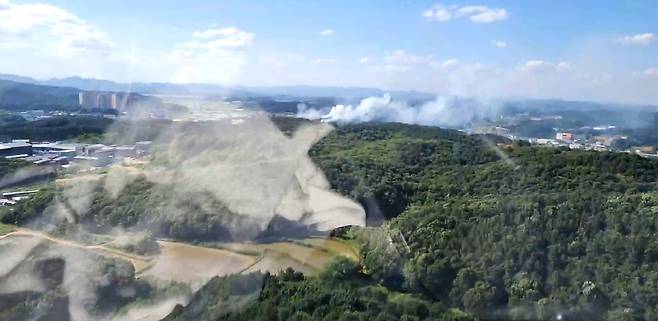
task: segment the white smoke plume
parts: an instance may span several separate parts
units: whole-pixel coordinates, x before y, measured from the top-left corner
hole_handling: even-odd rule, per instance
[[[435,100],[423,103],[417,106],[413,106],[406,102],[394,100],[388,93],[381,97],[369,97],[364,99],[357,105],[336,105],[327,111],[298,106],[298,116],[311,119],[321,119],[328,122],[345,123],[374,122],[394,122],[455,128],[462,127],[479,120],[495,117],[499,112],[499,106],[495,102],[476,99],[462,98],[451,96],[438,96]]]

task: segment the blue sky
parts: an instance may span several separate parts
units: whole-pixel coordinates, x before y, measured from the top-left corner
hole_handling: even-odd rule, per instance
[[[556,1],[428,1],[394,0],[360,1],[202,1],[198,0],[176,1],[0,0],[0,72],[21,74],[42,78],[76,75],[124,81],[159,81],[265,85],[299,84],[378,87],[388,89],[414,89],[452,95],[538,97],[635,102],[658,104],[658,1]]]

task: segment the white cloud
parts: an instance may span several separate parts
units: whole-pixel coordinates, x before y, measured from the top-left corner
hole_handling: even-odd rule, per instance
[[[465,6],[460,8],[456,11],[457,15],[462,16],[470,16],[484,12],[486,12],[490,9],[488,7],[480,5],[468,5],[470,6]]]
[[[531,61],[527,61],[523,66],[524,69],[525,67],[525,70],[535,70],[549,66],[550,66],[550,64],[542,60],[529,60]]]
[[[429,20],[443,22],[451,20],[452,17],[452,13],[447,9],[440,5],[435,5],[435,6],[431,8],[424,11],[422,15],[427,19]]]
[[[497,40],[492,40],[490,43],[494,46],[499,48],[503,48],[507,47],[507,43],[503,41]]]
[[[334,30],[332,29],[326,29],[320,32],[321,37],[322,36],[330,36],[334,34]]]
[[[656,40],[656,36],[652,33],[641,33],[643,34],[629,35],[617,38],[615,41],[616,42],[623,45],[639,45],[644,46],[648,45],[652,43]]]
[[[386,64],[382,66],[373,66],[372,65],[371,70],[379,72],[404,73],[411,71],[415,69],[415,67],[406,65]]]
[[[383,59],[387,62],[393,63],[414,64],[428,62],[434,58],[430,55],[426,56],[421,56],[410,53],[400,49],[393,52]]]
[[[364,64],[369,64],[371,62],[371,58],[369,57],[363,57],[359,59],[359,63]]]
[[[441,63],[441,67],[444,68],[449,68],[457,66],[459,63],[460,62],[456,59],[450,59],[446,60]]]
[[[384,66],[384,67],[387,71],[400,72],[406,72],[410,71],[414,69],[414,67],[410,66],[400,65],[395,65],[389,64]]]
[[[435,59],[432,55],[428,55],[422,56],[407,52],[404,50],[400,49],[386,55],[383,59],[384,65],[382,66],[375,66],[371,69],[378,71],[405,72],[416,69],[417,66],[422,65],[436,65],[437,63]]]
[[[642,74],[648,76],[658,76],[658,68],[654,67],[650,67],[652,68],[648,68],[643,71]]]
[[[425,68],[426,65],[413,65],[414,69],[401,69],[396,66],[369,68],[368,81],[360,84],[373,87],[434,92],[450,95],[476,97],[514,97],[537,98],[555,98],[575,100],[589,100],[653,104],[658,104],[658,93],[655,89],[658,84],[658,66],[652,66],[654,70],[640,70],[635,73],[619,70],[613,72],[601,68],[600,63],[592,66],[579,62],[577,66],[570,64],[568,60],[547,60],[537,59],[510,66],[465,61],[451,62],[452,58],[431,63],[431,68]],[[451,67],[442,68],[444,64]]]
[[[63,9],[51,5],[38,3],[28,4],[16,4],[5,0],[0,2],[0,35],[3,39],[4,44],[0,45],[6,49],[10,47],[19,48],[32,48],[49,53],[63,56],[78,52],[109,52],[114,46],[107,35],[77,16]]]
[[[486,24],[506,20],[508,19],[508,14],[506,9],[502,8],[490,8],[486,6],[478,5],[470,5],[461,7],[453,6],[449,6],[449,7],[438,4],[426,10],[422,13],[423,17],[429,20],[434,21],[444,22],[452,20],[454,18],[468,17],[473,23],[484,23]]]
[[[460,16],[468,16],[472,22],[479,23],[491,23],[506,20],[508,16],[506,9],[500,8],[490,8],[486,6],[466,6],[457,10],[457,14]]]
[[[214,27],[206,30],[193,32],[191,40],[177,44],[175,49],[166,56],[164,61],[174,68],[170,81],[187,83],[194,82],[220,82],[229,83],[240,75],[241,70],[247,63],[247,50],[252,44],[255,38],[255,34],[232,27],[218,28]]]
[[[571,68],[570,64],[565,62],[554,63],[542,60],[529,60],[524,64],[520,67],[521,71],[530,72],[553,71],[558,71],[562,72],[570,70]]]
[[[243,31],[233,27],[227,27],[229,28],[210,29],[202,31],[194,31],[192,35],[193,40],[181,44],[182,47],[215,50],[223,50],[244,48],[251,45],[255,37],[253,33]]]
[[[567,71],[571,69],[571,65],[569,63],[563,62],[561,62],[556,65],[556,69],[559,71]]]
[[[312,63],[317,64],[336,64],[341,63],[341,60],[333,58],[318,58]]]

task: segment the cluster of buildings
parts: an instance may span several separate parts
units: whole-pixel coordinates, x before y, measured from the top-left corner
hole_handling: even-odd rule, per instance
[[[0,199],[0,207],[5,206],[11,205],[15,205],[18,202],[29,198],[34,194],[35,194],[39,191],[37,190],[28,190],[24,191],[18,191],[8,192],[2,193],[2,197]]]
[[[545,145],[559,147],[567,147],[571,149],[603,151],[610,151],[613,142],[620,139],[626,139],[626,137],[617,135],[611,136],[607,135],[603,135],[588,137],[584,135],[580,135],[569,132],[557,132],[554,139],[546,138],[532,138],[528,139],[531,143],[535,143],[541,145]]]
[[[63,111],[54,111],[34,110],[27,110],[16,113],[27,121],[32,121],[55,117],[60,116],[66,116],[70,114],[70,113]]]
[[[99,167],[104,167],[128,158],[137,158],[149,154],[152,148],[152,141],[141,141],[132,145],[110,146],[102,144],[88,144],[53,142],[34,142],[24,139],[16,139],[9,142],[0,144],[0,157],[8,159],[18,159],[26,161],[38,166],[37,168],[31,170],[32,176],[28,180],[40,180],[51,175],[56,172],[57,168],[67,168],[72,165],[78,168]],[[19,190],[15,191],[4,192],[0,198],[0,207],[14,205],[18,202],[29,198],[39,190]],[[25,184],[24,178],[17,177],[15,181],[11,178],[3,183],[3,188],[15,185],[20,182],[21,186]]]
[[[78,99],[79,105],[87,108],[114,109],[123,110],[128,106],[136,102],[139,97],[139,94],[129,93],[118,93],[94,91],[81,91],[78,95]]]
[[[602,151],[610,151],[614,142],[618,140],[627,139],[626,136],[605,134],[601,131],[614,129],[614,126],[607,126],[595,127],[594,130],[602,132],[598,135],[588,135],[569,132],[557,132],[553,138],[521,137],[511,134],[511,131],[507,128],[499,126],[493,126],[480,126],[474,129],[473,133],[482,134],[492,134],[502,136],[514,140],[524,140],[534,144],[555,147],[567,147],[571,149]],[[651,151],[648,147],[632,151],[642,156],[656,154],[655,150]]]
[[[627,136],[615,135],[601,135],[586,137],[567,132],[557,132],[555,139],[546,139],[540,138],[534,139],[530,139],[530,143],[535,143],[541,145],[546,145],[558,147],[568,147],[571,149],[590,150],[601,151],[608,151],[612,150],[611,146],[615,141],[620,140],[627,139]],[[655,146],[641,146],[625,151],[629,153],[633,153],[646,158],[658,159],[658,154]]]
[[[134,158],[143,156],[151,152],[152,141],[144,141],[138,142],[132,145],[110,146],[102,144],[84,144],[76,143],[44,142],[36,143],[23,139],[16,139],[6,143],[0,143],[0,156],[9,159],[19,159],[27,161],[40,166],[67,166],[71,163],[94,167],[104,167],[121,160],[125,158]]]

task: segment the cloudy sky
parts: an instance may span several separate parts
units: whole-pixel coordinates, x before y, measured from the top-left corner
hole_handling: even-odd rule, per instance
[[[0,0],[0,73],[13,73],[40,78],[63,77],[75,75],[123,81],[193,82],[254,85],[284,85],[297,84],[380,87],[386,89],[412,89],[452,95],[508,97],[542,97],[658,104],[658,1],[652,0],[573,0],[493,1],[347,0],[321,1],[289,0],[183,1],[153,0]]]

